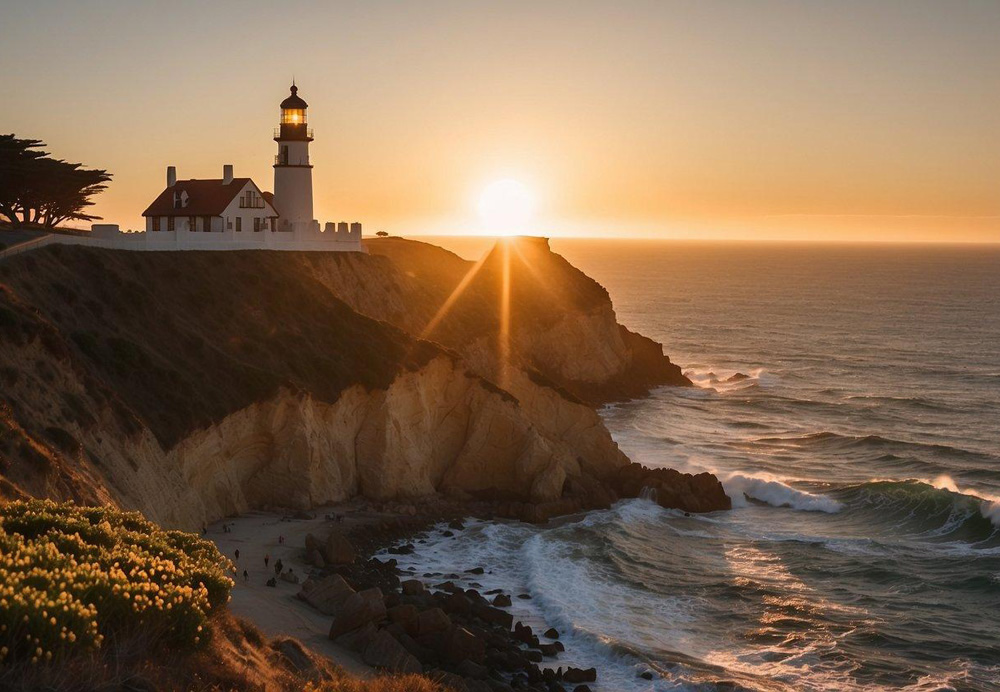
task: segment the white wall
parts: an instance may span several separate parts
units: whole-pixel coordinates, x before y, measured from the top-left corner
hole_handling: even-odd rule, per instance
[[[241,218],[241,233],[254,233],[254,218],[260,218],[262,231],[265,227],[270,230],[270,223],[269,218],[278,215],[274,208],[265,201],[263,208],[250,208],[240,207],[240,201],[245,195],[247,191],[253,191],[262,198],[262,193],[252,181],[248,181],[242,188],[237,196],[223,212],[222,217],[223,221],[220,230],[235,231],[236,227],[236,218]]]
[[[308,141],[283,141],[278,143],[279,157],[283,147],[288,147],[288,165],[275,165],[274,170],[274,205],[280,215],[278,227],[292,229],[304,224],[312,224],[313,217],[312,168],[308,166]]]
[[[224,251],[239,250],[324,251],[368,252],[359,239],[334,233],[319,233],[317,223],[312,229],[294,233],[262,233],[226,231],[211,233],[179,231],[120,233],[114,225],[102,225],[89,236],[50,235],[47,242],[41,245],[54,243],[74,245],[85,245],[109,249],[145,251],[198,250]]]

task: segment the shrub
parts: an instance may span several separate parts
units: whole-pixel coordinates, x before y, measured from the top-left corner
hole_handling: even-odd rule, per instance
[[[157,645],[174,649],[199,645],[209,613],[228,602],[233,582],[226,574],[233,565],[217,551],[212,543],[192,534],[163,530],[137,513],[121,511],[110,507],[84,507],[45,500],[15,501],[0,507],[0,665],[47,662],[99,649],[106,637],[119,638],[141,633]]]

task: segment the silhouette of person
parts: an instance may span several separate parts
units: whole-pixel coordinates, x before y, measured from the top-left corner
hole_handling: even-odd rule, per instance
[[[269,562],[269,554],[265,554],[264,558],[264,562],[266,568],[267,567]]]
[[[240,556],[240,552],[239,549],[236,549],[235,552],[235,558],[238,562]]]
[[[247,570],[246,569],[243,571],[243,575],[244,581],[248,583],[249,579],[249,575]]]

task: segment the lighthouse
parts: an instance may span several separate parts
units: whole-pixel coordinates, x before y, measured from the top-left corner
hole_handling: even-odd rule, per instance
[[[308,105],[297,93],[298,89],[293,81],[289,96],[280,103],[281,114],[279,127],[275,129],[274,139],[279,146],[274,165],[274,206],[280,216],[279,231],[309,230],[313,224],[312,167],[309,158],[309,143],[313,140],[312,129],[308,127],[306,113]]]

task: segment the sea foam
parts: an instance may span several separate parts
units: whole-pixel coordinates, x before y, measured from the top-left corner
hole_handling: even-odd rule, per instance
[[[753,476],[735,473],[721,479],[727,494],[733,501],[734,507],[747,506],[747,497],[775,507],[786,507],[798,510],[834,513],[841,511],[842,504],[831,498],[796,489],[779,480],[763,476]]]

